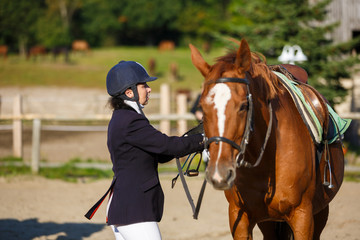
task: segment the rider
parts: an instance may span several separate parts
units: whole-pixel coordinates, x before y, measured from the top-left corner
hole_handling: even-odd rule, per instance
[[[159,163],[167,162],[176,157],[181,157],[193,152],[202,151],[204,147],[202,134],[197,134],[185,137],[170,137],[155,129],[143,113],[142,109],[148,102],[151,90],[147,83],[156,80],[156,77],[150,77],[142,65],[133,61],[121,61],[108,71],[106,82],[107,91],[110,96],[109,102],[113,110],[113,114],[109,123],[107,144],[113,165],[114,182],[107,208],[107,223],[112,227],[116,239],[161,239],[161,235],[157,224],[161,219],[163,213],[164,197],[162,189],[160,185],[157,167]]]

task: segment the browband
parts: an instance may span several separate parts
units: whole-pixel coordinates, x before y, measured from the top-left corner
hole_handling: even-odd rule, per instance
[[[249,83],[248,79],[244,78],[229,78],[223,77],[225,78],[220,78],[215,81],[215,83],[224,83],[228,82],[243,83],[249,85]]]

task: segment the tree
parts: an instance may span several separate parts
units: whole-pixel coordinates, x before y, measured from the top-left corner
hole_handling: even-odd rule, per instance
[[[0,0],[0,40],[7,42],[15,41],[18,46],[19,51],[21,55],[25,55],[27,48],[28,43],[31,43],[35,41],[35,37],[36,29],[34,23],[36,23],[39,17],[43,14],[45,5],[44,1],[34,0],[19,0],[15,1],[11,0]]]
[[[239,1],[233,1],[229,8],[231,15],[231,20],[228,25],[227,32],[228,36],[246,38],[253,49],[262,53],[269,59],[277,58],[280,54],[284,45],[299,45],[308,58],[308,61],[298,64],[306,69],[309,75],[310,84],[320,91],[332,104],[340,103],[347,94],[346,90],[341,84],[339,79],[343,77],[349,77],[351,73],[350,69],[358,60],[349,54],[354,47],[357,40],[335,45],[332,40],[326,36],[333,31],[337,24],[324,24],[324,20],[326,16],[326,7],[332,0],[316,1],[316,4],[310,5],[307,0],[257,0],[249,1],[241,0]]]
[[[176,22],[178,30],[183,33],[183,37],[188,37],[194,40],[197,38],[210,42],[214,40],[214,33],[223,31],[226,22],[228,18],[228,14],[227,10],[230,0],[198,0],[200,1],[185,0],[183,3],[183,7],[182,14],[179,15]]]
[[[144,43],[148,45],[153,45],[160,41],[159,36],[169,35],[166,37],[172,37],[168,33],[170,32],[175,35],[177,31],[176,32],[175,24],[177,17],[181,11],[181,1],[154,0],[150,1],[146,0],[126,0],[126,2],[119,18],[123,26],[123,32],[136,41]]]
[[[80,0],[46,0],[46,11],[43,16],[40,17],[36,25],[37,27],[37,37],[42,44],[50,48],[61,46],[69,46],[72,40],[72,36],[71,31],[72,21],[75,11],[81,7],[82,1]]]
[[[118,36],[121,35],[121,31],[123,26],[123,22],[124,20],[121,16],[121,12],[124,6],[124,1],[102,0],[86,0],[81,9],[75,15],[75,23],[72,30],[74,37],[87,39],[92,46],[107,45],[116,45]]]

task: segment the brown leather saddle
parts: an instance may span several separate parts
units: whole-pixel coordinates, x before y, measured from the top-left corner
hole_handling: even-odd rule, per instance
[[[281,64],[279,65],[273,65],[269,66],[271,70],[283,73],[284,75],[290,79],[299,81],[300,82],[307,84],[308,82],[308,75],[306,71],[307,70],[305,70],[299,66],[290,64]]]

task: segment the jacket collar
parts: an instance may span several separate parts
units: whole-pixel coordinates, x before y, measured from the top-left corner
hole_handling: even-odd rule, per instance
[[[144,107],[143,105],[139,104],[139,105],[135,102],[134,101],[124,100],[124,103],[133,108],[137,113],[142,114],[143,114],[141,109],[145,108]],[[139,107],[140,105],[140,109]]]

